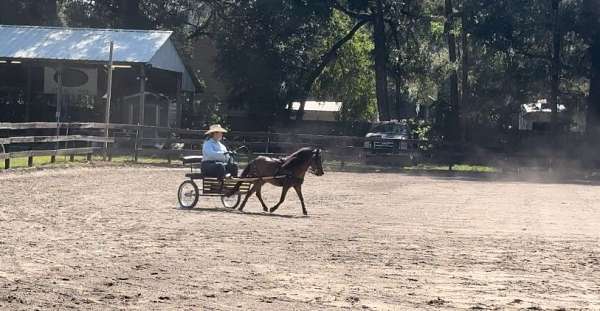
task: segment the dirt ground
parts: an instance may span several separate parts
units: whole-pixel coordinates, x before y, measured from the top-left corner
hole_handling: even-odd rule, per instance
[[[147,167],[80,167],[48,170],[0,172],[0,309],[15,310],[49,309],[206,310],[322,310],[355,309],[378,310],[493,309],[564,310],[579,309],[600,310],[600,187],[592,185],[489,181],[376,173],[326,173],[324,177],[307,176],[304,190],[309,216],[303,217],[296,195],[291,191],[288,201],[272,216],[263,214],[256,197],[251,199],[243,214],[222,209],[217,198],[202,199],[195,210],[177,209],[176,192],[186,170],[175,168]],[[277,188],[268,188],[265,199],[274,204],[278,196]]]

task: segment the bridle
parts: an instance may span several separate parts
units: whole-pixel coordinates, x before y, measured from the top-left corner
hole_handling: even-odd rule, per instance
[[[311,162],[309,168],[309,172],[314,175],[316,175],[318,176],[317,172],[314,168],[312,164],[316,162],[317,158],[321,159],[321,150],[319,149],[315,149],[311,158]],[[322,172],[322,167],[321,170]]]

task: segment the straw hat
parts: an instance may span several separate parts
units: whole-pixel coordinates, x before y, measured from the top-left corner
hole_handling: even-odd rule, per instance
[[[204,134],[207,135],[209,135],[213,133],[219,132],[223,133],[227,133],[227,130],[220,126],[222,125],[218,124],[215,124],[210,126],[208,131]]]

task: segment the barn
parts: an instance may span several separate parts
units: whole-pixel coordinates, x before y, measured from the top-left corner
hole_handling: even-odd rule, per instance
[[[110,41],[114,43],[111,123],[121,123],[155,125],[177,127],[181,123],[182,106],[191,100],[199,85],[192,72],[188,69],[172,42],[172,31],[73,28],[0,25],[0,122],[85,121],[103,122],[107,95],[107,82]]]
[[[341,110],[342,104],[341,102],[323,101],[305,101],[303,120],[312,121],[321,121],[334,122],[338,120],[338,117]],[[291,108],[292,111],[296,112],[300,109],[301,103],[299,102],[293,102]],[[292,118],[295,118],[296,113],[292,114]]]

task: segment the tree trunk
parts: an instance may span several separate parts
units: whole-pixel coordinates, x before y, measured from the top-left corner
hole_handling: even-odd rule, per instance
[[[467,130],[467,119],[464,115],[465,110],[469,102],[470,94],[469,84],[468,80],[469,74],[469,51],[468,34],[465,28],[466,22],[466,14],[463,4],[462,25],[462,66],[462,94],[461,99],[460,106],[463,112],[463,116],[464,117],[460,118],[461,122],[461,127],[462,131],[461,136],[461,140],[464,142],[468,136],[466,132]]]
[[[587,99],[586,128],[586,134],[590,143],[597,141],[598,134],[600,134],[600,29],[600,11],[597,10],[600,5],[600,0],[583,0],[583,4],[584,35],[590,43],[588,51],[591,60],[591,64],[589,82],[589,95]]]
[[[598,136],[596,135],[600,134],[600,35],[596,35],[592,41],[589,50],[589,54],[591,57],[591,66],[589,82],[590,82],[589,89],[589,95],[587,103],[586,133],[591,140],[589,141],[596,141]]]
[[[145,29],[149,26],[146,24],[142,14],[140,11],[140,0],[119,0],[118,5],[118,12],[120,23],[120,27],[127,29]]]
[[[11,21],[10,17],[11,11],[11,5],[12,4],[7,1],[0,1],[0,24],[12,24]],[[15,12],[11,13],[14,14],[14,13]]]
[[[47,3],[44,10],[45,14],[46,24],[52,26],[58,26],[59,24],[58,11],[58,3],[56,3],[60,0],[47,0]]]
[[[395,99],[396,103],[395,108],[395,114],[397,119],[399,120],[409,116],[405,110],[405,106],[403,102],[402,95],[402,82],[400,78],[396,76],[395,81]]]
[[[30,24],[48,26],[54,26],[58,25],[58,9],[57,0],[38,0],[26,3],[26,9],[28,16],[22,20],[22,24]]]
[[[558,112],[560,79],[561,63],[560,59],[561,37],[559,26],[559,10],[560,0],[552,0],[553,21],[552,32],[553,37],[552,44],[552,54],[551,77],[551,93],[550,97],[551,115],[551,124],[553,141],[557,141],[556,139],[559,128]]]
[[[383,15],[383,7],[382,0],[377,0],[376,4],[373,34],[375,49],[375,64],[376,86],[376,93],[379,115],[380,120],[385,121],[390,120],[390,111],[388,103],[387,78],[387,71],[386,67],[387,61],[387,55],[384,16]]]
[[[449,61],[453,67],[450,73],[450,95],[447,122],[450,122],[447,126],[449,132],[446,134],[449,141],[454,142],[459,141],[461,132],[460,127],[459,114],[458,91],[457,71],[455,66],[457,61],[456,58],[456,46],[455,37],[452,31],[453,19],[453,6],[451,0],[445,0],[445,13],[446,17],[445,28],[448,43],[449,57]]]

